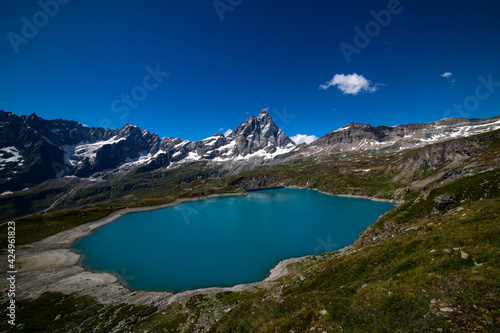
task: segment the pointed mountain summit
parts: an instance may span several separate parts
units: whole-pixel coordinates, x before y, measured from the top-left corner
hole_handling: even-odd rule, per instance
[[[217,162],[229,162],[251,160],[262,160],[271,159],[275,157],[289,152],[297,147],[293,142],[273,121],[265,109],[257,117],[252,116],[240,125],[226,137],[219,133],[213,136],[192,144],[193,148],[186,156],[175,152],[173,156],[182,156],[182,158],[173,162],[192,162],[198,160],[203,160]]]
[[[248,118],[245,122],[238,126],[228,137],[229,142],[235,140],[235,155],[240,155],[244,156],[255,153],[260,150],[264,150],[265,152],[270,154],[274,153],[279,149],[291,148],[295,146],[291,139],[276,125],[269,115],[268,110],[262,110],[260,114],[256,117],[252,116]]]

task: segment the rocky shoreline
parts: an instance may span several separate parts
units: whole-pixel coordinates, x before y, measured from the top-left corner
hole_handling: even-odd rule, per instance
[[[179,199],[171,203],[162,205],[138,208],[127,208],[113,213],[106,217],[96,221],[87,223],[71,229],[63,231],[40,241],[26,245],[20,248],[18,254],[18,275],[19,281],[17,299],[36,299],[45,292],[60,292],[64,294],[78,293],[82,295],[88,295],[96,298],[98,302],[105,304],[123,303],[137,305],[154,305],[162,308],[173,302],[182,302],[197,294],[210,294],[228,291],[238,292],[255,287],[262,287],[271,286],[276,280],[290,273],[286,267],[307,257],[287,259],[280,262],[270,271],[270,275],[265,280],[255,283],[238,285],[231,287],[218,287],[190,290],[176,294],[162,291],[137,291],[131,290],[121,284],[118,277],[109,273],[94,273],[79,265],[80,255],[71,250],[71,246],[79,239],[88,235],[98,228],[114,221],[128,213],[160,209],[175,206],[184,202],[202,200],[217,197],[247,194],[236,193],[230,194],[212,195],[200,198],[188,199]]]
[[[317,189],[304,187],[296,186],[288,186],[284,188],[295,189],[300,189],[313,190],[326,195],[341,197],[354,198],[365,199],[378,202],[385,202],[394,204],[396,207],[402,204],[404,201],[393,200],[387,199],[383,199],[371,196],[354,195],[344,194],[336,194],[323,191]]]

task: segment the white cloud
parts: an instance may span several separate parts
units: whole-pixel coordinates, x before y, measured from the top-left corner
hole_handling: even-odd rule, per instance
[[[298,145],[298,144],[305,143],[309,144],[318,139],[319,138],[314,135],[310,135],[298,134],[289,138],[291,139],[291,140]]]
[[[453,88],[456,81],[456,79],[453,74],[454,73],[449,72],[445,72],[445,73],[441,75],[441,77],[446,78],[450,83],[450,84],[449,88]]]
[[[224,129],[225,128],[219,128],[218,132],[222,132]]]
[[[233,131],[232,129],[228,129],[224,132],[224,136],[226,137],[230,135]]]
[[[336,74],[333,79],[329,81],[325,84],[320,84],[320,89],[325,90],[332,86],[335,86],[345,94],[357,95],[358,93],[362,91],[370,93],[375,92],[380,84],[371,85],[373,84],[371,82],[361,75],[355,73],[346,75],[342,74]]]

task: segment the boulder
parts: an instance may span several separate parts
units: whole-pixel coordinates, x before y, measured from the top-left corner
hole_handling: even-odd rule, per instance
[[[455,202],[455,196],[452,194],[445,194],[438,196],[433,199],[433,206],[438,210],[443,210],[451,204]]]

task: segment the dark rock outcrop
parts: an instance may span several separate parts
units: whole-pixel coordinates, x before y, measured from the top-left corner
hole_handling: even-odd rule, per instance
[[[237,178],[229,182],[228,185],[231,186],[241,188],[246,190],[255,189],[260,189],[268,187],[276,182],[276,178],[272,176],[262,175],[257,175],[259,176],[241,177]]]
[[[433,198],[433,207],[437,209],[438,210],[443,210],[451,204],[455,203],[455,196],[452,194],[444,194]]]

